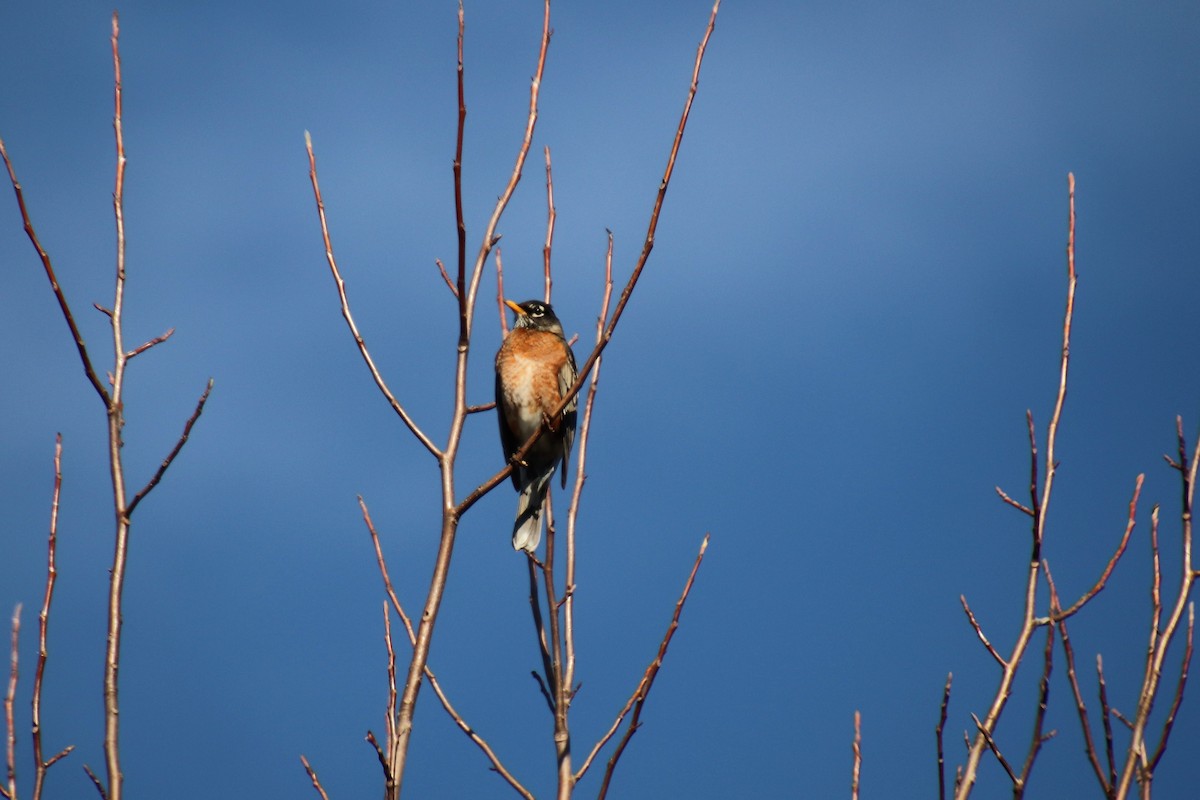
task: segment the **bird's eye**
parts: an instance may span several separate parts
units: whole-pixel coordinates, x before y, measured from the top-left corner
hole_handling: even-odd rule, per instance
[[[539,305],[535,305],[531,307],[530,312],[532,316],[537,317],[543,316],[544,312],[544,308]]]

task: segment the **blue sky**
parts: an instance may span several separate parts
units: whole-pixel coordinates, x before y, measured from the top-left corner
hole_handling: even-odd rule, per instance
[[[994,497],[995,484],[1019,496],[1029,477],[1024,410],[1044,429],[1055,393],[1065,276],[1066,173],[1077,175],[1079,285],[1069,392],[1045,553],[1066,596],[1092,582],[1120,536],[1136,475],[1146,473],[1138,530],[1110,586],[1071,628],[1090,699],[1094,653],[1103,652],[1112,703],[1127,713],[1135,704],[1149,615],[1148,510],[1161,502],[1168,587],[1177,568],[1179,483],[1160,455],[1173,450],[1176,413],[1192,442],[1200,427],[1195,255],[1200,249],[1199,9],[1102,4],[806,4],[725,0],[648,267],[605,359],[580,529],[576,747],[584,752],[609,723],[650,661],[705,531],[714,538],[680,628],[612,790],[621,798],[847,796],[853,711],[863,711],[863,797],[927,797],[936,792],[933,731],[946,672],[956,674],[947,735],[948,759],[994,690],[996,670],[961,614],[962,593],[1002,651],[1016,630],[1028,536],[1025,520]],[[382,732],[385,682],[380,583],[354,497],[364,495],[379,526],[402,600],[418,608],[436,547],[437,471],[375,391],[340,317],[308,186],[302,132],[312,131],[335,245],[359,324],[392,388],[435,440],[445,438],[456,322],[433,260],[454,261],[455,3],[121,4],[127,158],[128,340],[141,342],[175,326],[174,339],[134,362],[128,380],[126,458],[132,484],[151,475],[211,375],[215,392],[183,455],[136,514],[126,598],[122,730],[127,790],[139,796],[303,797],[310,791],[297,755],[308,755],[334,798],[372,795],[381,781],[365,730]],[[32,672],[56,431],[63,432],[65,479],[45,716],[47,747],[79,746],[49,777],[54,796],[91,796],[81,763],[101,768],[101,668],[111,531],[102,416],[11,199],[0,201],[0,338],[9,343],[2,413],[0,608],[25,602],[23,705]],[[615,233],[618,282],[634,265],[710,6],[692,2],[558,4],[533,156],[500,230],[510,296],[538,295],[545,214],[540,148],[553,149],[557,211],[554,306],[568,331],[590,337],[598,307],[606,227]],[[8,8],[0,41],[0,127],[42,237],[99,364],[108,331],[91,302],[110,303],[113,269],[110,5],[55,1]],[[504,485],[466,516],[431,661],[456,704],[539,797],[553,786],[551,723],[529,673],[536,665],[522,562],[508,542],[515,497]],[[520,142],[540,27],[541,3],[467,3],[465,201],[474,249]],[[422,697],[406,786],[412,797],[506,796],[508,790],[427,693]],[[1057,652],[1046,745],[1030,798],[1081,796],[1095,791]],[[1189,750],[1200,735],[1200,713],[1190,697],[1156,781],[1161,797],[1183,797],[1200,776]],[[501,464],[492,419],[468,423],[458,483],[473,487]],[[1018,761],[1029,738],[1037,667],[1027,665],[998,736]],[[472,402],[489,400],[499,327],[485,302],[470,371]],[[987,759],[976,798],[1010,797],[1006,776]]]

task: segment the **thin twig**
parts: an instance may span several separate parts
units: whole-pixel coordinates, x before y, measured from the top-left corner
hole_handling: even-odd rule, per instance
[[[1031,517],[1036,517],[1035,512],[1030,508],[1015,500],[1011,497],[998,486],[995,486],[995,490],[1000,498],[1006,503]]]
[[[32,734],[35,768],[35,780],[32,800],[40,800],[47,770],[51,765],[67,755],[75,748],[71,744],[47,761],[44,757],[41,724],[41,700],[44,674],[48,656],[48,631],[50,608],[57,576],[56,559],[57,525],[62,483],[62,437],[60,432],[56,435],[54,458],[54,480],[48,538],[47,577],[42,607],[39,616],[39,649],[34,681],[31,705]]]
[[[481,750],[490,761],[494,770],[520,794],[528,800],[532,800],[532,795],[503,764],[487,742],[464,719],[450,702],[433,670],[426,663],[424,673],[444,709],[455,723]],[[410,643],[416,643],[416,631],[409,616],[401,605],[393,586],[382,550],[380,539],[363,498],[359,496],[358,501],[375,550],[378,565],[391,606],[400,618],[405,628]],[[390,684],[388,710],[388,727],[389,737],[395,737],[395,725],[396,685],[394,677],[394,650],[391,637],[390,621],[385,619],[385,640],[388,647]],[[388,758],[380,747],[373,734],[369,732],[367,738],[377,750],[387,785],[393,784]]]
[[[945,800],[945,783],[943,734],[948,714],[948,705],[950,697],[953,674],[948,673],[940,706],[939,720],[935,730],[937,753],[939,800]]]
[[[21,186],[2,139],[0,139],[0,155],[4,162],[15,194],[25,231],[40,259],[65,321],[68,325],[87,378],[106,406],[110,404],[110,395],[96,374],[82,335],[76,323],[64,293],[58,282],[50,257],[41,244],[30,217]]]
[[[1000,751],[990,732],[973,712],[971,715],[974,722],[979,733],[984,739],[988,747],[1007,774],[1014,785],[1017,785],[1019,779]]]
[[[314,769],[313,769],[305,756],[301,754],[300,759],[311,781],[313,786],[319,794],[322,800],[329,800],[328,796],[319,779]]]
[[[174,334],[176,328],[169,328],[165,333],[146,342],[126,354],[126,359],[131,359],[155,346],[164,342]]]
[[[1188,605],[1188,621],[1185,650],[1180,669],[1180,673],[1171,707],[1164,722],[1159,744],[1149,762],[1149,769],[1152,773],[1165,753],[1170,735],[1180,707],[1182,702],[1187,681],[1191,659],[1193,654],[1195,613],[1193,604]]]
[[[16,603],[11,621],[10,674],[4,701],[6,728],[7,789],[4,796],[13,800],[17,797],[16,786],[15,735],[14,703],[19,674],[19,635],[22,604]]]
[[[1034,764],[1042,746],[1048,739],[1056,735],[1056,731],[1052,731],[1048,734],[1043,734],[1049,695],[1049,683],[1052,669],[1054,636],[1055,628],[1051,625],[1046,625],[1047,634],[1043,660],[1043,669],[1039,684],[1038,702],[1034,726],[1029,749],[1020,775],[1014,786],[1013,800],[1020,800],[1024,795]]]
[[[453,295],[457,299],[458,297],[458,290],[455,284],[447,272],[441,260],[435,258],[435,262],[443,279]]]
[[[851,800],[858,800],[859,795],[860,777],[862,760],[861,741],[861,714],[857,709],[854,715],[854,736],[852,748],[853,758],[851,793]]]
[[[422,445],[436,457],[440,455],[440,451],[418,426],[392,392],[376,365],[358,328],[350,309],[344,280],[336,261],[326,218],[325,207],[319,185],[316,162],[311,135],[305,130],[305,142],[309,163],[309,175],[313,190],[318,213],[327,262],[336,285],[343,317],[346,322],[361,356],[366,364],[377,386],[391,407]]]
[[[1075,664],[1075,655],[1066,622],[1066,617],[1060,615],[1061,608],[1055,583],[1047,561],[1043,561],[1043,568],[1050,597],[1050,617],[1057,620],[1057,626],[1061,639],[1067,666],[1067,678],[1072,691],[1085,742],[1085,753],[1106,797],[1111,789],[1111,780],[1106,780],[1092,736],[1088,713],[1081,689]],[[1110,755],[1111,753],[1111,728],[1105,726],[1109,734]]]
[[[189,439],[192,428],[202,413],[213,387],[213,379],[210,378],[191,415],[186,421],[181,435],[168,455],[160,464],[154,475],[148,482],[134,497],[125,511],[126,516],[130,516],[136,507],[149,492],[155,488]]]
[[[108,800],[108,795],[103,785],[100,780],[90,768],[87,764],[83,764],[83,769],[90,779],[98,792],[101,800]]]
[[[1134,492],[1129,504],[1129,511],[1123,536],[1116,550],[1110,559],[1101,575],[1091,588],[1082,595],[1070,608],[1056,612],[1052,615],[1052,619],[1062,619],[1072,616],[1081,609],[1104,588],[1116,565],[1125,551],[1136,523],[1136,511],[1138,501],[1144,480],[1144,474],[1139,474],[1136,480]]]
[[[610,729],[595,746],[576,775],[576,782],[583,775],[598,752],[614,734],[626,714],[632,708],[629,723],[614,752],[608,760],[597,800],[605,800],[616,765],[633,735],[640,726],[640,716],[655,679],[661,667],[671,640],[678,627],[681,613],[689,595],[710,540],[710,534],[706,533],[691,571],[676,605],[671,621],[664,635],[655,658],[647,668],[638,686]]]
[[[1045,471],[1039,499],[1036,437],[1031,412],[1026,414],[1031,450],[1031,509],[1034,513],[1031,534],[1031,555],[1026,576],[1022,621],[1011,654],[1003,662],[1002,674],[987,715],[979,726],[979,733],[972,741],[955,800],[966,800],[970,795],[976,781],[978,765],[984,748],[993,746],[989,741],[1010,696],[1016,673],[1035,629],[1040,622],[1035,615],[1039,569],[1047,516],[1057,465],[1055,458],[1055,443],[1065,401],[1070,355],[1070,340],[1077,280],[1075,265],[1075,183],[1073,174],[1068,174],[1068,238],[1066,250],[1067,272],[1067,294],[1063,319],[1059,379],[1053,410],[1046,434]]]
[[[546,178],[547,206],[548,211],[546,233],[543,250],[544,284],[544,302],[548,304],[551,302],[552,283],[551,268],[551,255],[554,231],[557,214],[554,199],[550,147],[544,147]]]
[[[1007,667],[1007,664],[1003,657],[998,653],[985,634],[970,608],[968,603],[964,595],[960,595],[960,602],[974,631],[987,650],[1002,668]]]

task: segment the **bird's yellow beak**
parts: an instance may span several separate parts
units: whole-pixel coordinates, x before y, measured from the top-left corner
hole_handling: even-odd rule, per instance
[[[526,316],[527,312],[519,305],[515,302],[509,299],[505,299],[503,302],[519,316]]]

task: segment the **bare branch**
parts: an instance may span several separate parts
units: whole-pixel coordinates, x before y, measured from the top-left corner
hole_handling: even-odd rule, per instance
[[[638,686],[610,729],[595,746],[575,776],[576,782],[584,775],[597,753],[614,734],[627,713],[632,709],[629,725],[608,761],[597,800],[605,799],[616,766],[630,740],[640,725],[640,716],[646,700],[662,664],[668,647],[679,625],[679,619],[708,546],[711,535],[706,533],[691,571],[676,605],[670,624],[660,644],[656,657],[647,668]]]
[[[103,385],[97,375],[89,355],[82,335],[76,323],[64,293],[58,281],[49,256],[41,244],[29,215],[22,189],[2,139],[0,139],[0,155],[4,162],[15,194],[25,231],[40,259],[63,316],[69,328],[78,352],[87,378],[107,407],[110,401],[109,392]]]
[[[939,800],[945,800],[945,783],[943,733],[948,713],[948,705],[950,697],[953,674],[948,673],[940,706],[939,720],[935,730],[935,734],[937,746],[937,755]]]
[[[327,222],[324,202],[320,190],[311,136],[306,130],[305,141],[309,164],[309,175],[314,194],[325,248],[326,258],[339,295],[342,313],[358,349],[377,386],[391,407],[422,445],[437,458],[441,452],[417,425],[393,394],[373,360],[351,312],[344,282],[334,254]]]
[[[970,623],[976,634],[987,650],[1002,668],[1007,667],[1007,664],[1003,657],[998,653],[988,639],[970,608],[968,603],[964,595],[960,595],[960,601]]]
[[[103,785],[99,779],[86,763],[83,767],[85,772],[89,777],[100,796],[101,800],[108,800],[108,795]]]
[[[174,334],[175,328],[172,327],[163,334],[148,341],[131,351],[125,354],[126,360],[131,359],[155,346],[164,342]]]
[[[851,791],[851,800],[858,800],[859,794],[860,778],[862,758],[861,743],[861,713],[856,709],[854,716],[854,738],[852,747],[853,759]]]
[[[955,800],[966,800],[973,789],[983,748],[994,746],[989,741],[1009,698],[1015,675],[1037,625],[1042,623],[1035,615],[1041,549],[1046,526],[1046,520],[1057,464],[1055,460],[1055,443],[1067,389],[1071,329],[1077,280],[1075,265],[1075,182],[1073,174],[1068,174],[1069,213],[1067,250],[1067,293],[1062,331],[1059,379],[1054,408],[1046,435],[1045,474],[1039,499],[1037,473],[1037,448],[1032,413],[1026,412],[1031,451],[1031,509],[1034,513],[1031,554],[1025,587],[1024,607],[1021,626],[1009,657],[1003,660],[1002,674],[990,707],[977,735],[971,745]]]
[[[1000,751],[990,732],[973,712],[971,715],[979,733],[984,739],[988,747],[1007,774],[1014,785],[1018,785],[1019,779]]]
[[[450,290],[453,296],[457,299],[458,297],[458,290],[455,284],[448,274],[441,260],[439,259],[435,259],[435,263],[439,270],[441,276]]]
[[[313,769],[305,756],[301,754],[300,759],[311,781],[313,786],[319,794],[322,800],[329,800],[328,796],[319,779],[314,769]]]
[[[553,185],[550,149],[547,145],[544,149],[546,172],[547,207],[548,211],[547,227],[543,251],[544,277],[544,300],[548,305],[551,301],[552,284],[551,271],[551,258],[552,246],[556,217],[556,209],[554,204]]]
[[[487,742],[467,723],[450,702],[432,669],[426,664],[423,672],[444,709],[455,723],[481,750],[490,761],[494,770],[510,784],[522,796],[532,800],[532,795],[506,768]],[[404,610],[394,589],[382,550],[380,539],[364,501],[360,495],[358,501],[375,550],[377,562],[387,595],[393,608],[401,619],[410,642],[415,644],[417,633],[408,614]],[[391,636],[390,621],[387,617],[385,604],[385,641],[388,648],[390,685],[388,708],[388,725],[389,745],[396,735],[396,686],[394,664],[394,650]],[[389,760],[372,733],[368,732],[367,738],[377,750],[387,783],[391,785],[395,782],[391,777]]]
[[[1055,626],[1046,625],[1047,634],[1043,660],[1043,669],[1039,684],[1038,706],[1035,715],[1035,721],[1029,749],[1020,775],[1014,787],[1014,800],[1020,800],[1024,795],[1034,764],[1042,746],[1047,740],[1055,735],[1057,731],[1052,731],[1048,734],[1043,734],[1046,711],[1048,707],[1049,683],[1052,668],[1054,636]]]
[[[11,620],[10,674],[4,701],[6,734],[7,789],[4,795],[13,800],[17,797],[16,786],[15,736],[14,703],[19,674],[19,635],[22,604],[17,602]]]
[[[41,700],[44,675],[48,654],[48,629],[50,608],[57,576],[56,559],[57,525],[62,482],[61,456],[62,452],[62,433],[56,435],[54,458],[54,480],[48,538],[47,578],[42,607],[39,616],[39,649],[31,705],[32,733],[35,768],[35,780],[32,800],[40,800],[47,770],[51,765],[67,755],[74,749],[74,745],[70,745],[48,760],[44,759],[41,724]]]
[[[1047,562],[1043,560],[1043,570],[1046,576],[1050,597],[1050,617],[1058,620],[1056,624],[1060,634],[1067,664],[1067,677],[1073,693],[1077,714],[1081,724],[1085,743],[1085,752],[1106,797],[1111,789],[1111,779],[1106,779],[1092,736],[1086,705],[1081,690],[1075,665],[1075,654],[1066,623],[1066,616],[1061,614],[1061,608],[1055,584]],[[1109,751],[1111,756],[1111,729],[1108,725],[1107,709],[1103,709],[1108,733]]]
[[[1164,754],[1177,715],[1182,702],[1194,646],[1194,625],[1195,619],[1194,604],[1188,604],[1188,621],[1185,650],[1180,669],[1180,673],[1171,707],[1167,717],[1164,722],[1159,744],[1149,762],[1149,770],[1153,772]]]
[[[1030,508],[1013,499],[998,486],[995,486],[995,490],[1001,499],[1006,503],[1031,517],[1036,517],[1034,511]]]
[[[1137,504],[1144,481],[1144,474],[1139,474],[1135,484],[1133,496],[1129,504],[1129,511],[1125,531],[1116,551],[1110,559],[1103,572],[1094,585],[1068,609],[1053,612],[1052,618],[1056,620],[1069,617],[1076,613],[1103,589],[1113,570],[1125,551],[1136,523],[1136,512]]]
[[[186,422],[182,434],[168,455],[161,463],[152,478],[135,496],[125,511],[125,516],[131,516],[134,510],[144,497],[157,486],[165,473],[189,439],[192,428],[202,413],[214,384],[212,379],[210,378],[193,412]]]

